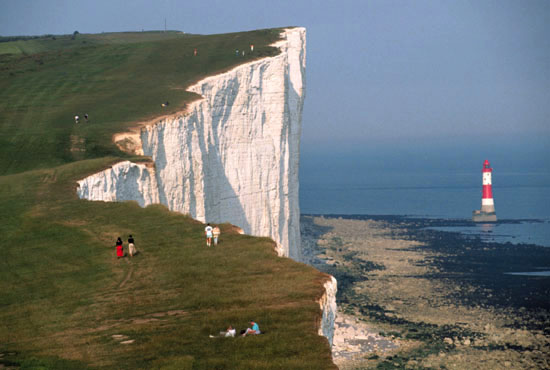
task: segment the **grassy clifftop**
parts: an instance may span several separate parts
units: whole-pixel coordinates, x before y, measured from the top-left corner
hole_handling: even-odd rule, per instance
[[[185,87],[206,76],[254,59],[276,54],[278,50],[268,45],[278,38],[279,30],[262,30],[252,32],[206,36],[167,33],[164,40],[148,41],[159,37],[159,33],[143,33],[144,42],[138,42],[141,33],[77,35],[75,40],[45,39],[0,43],[0,165],[0,175],[40,168],[47,168],[78,160],[103,157],[108,155],[123,156],[111,143],[111,135],[134,122],[181,110],[185,103],[197,97],[185,91]],[[47,50],[32,54],[1,54],[2,49],[9,49],[11,44],[22,42],[34,43],[30,50]],[[90,125],[75,125],[73,117],[78,114],[82,119],[86,112],[90,117]],[[251,43],[255,45],[254,53],[236,57],[235,49],[248,50]],[[165,100],[170,102],[168,109],[160,106]],[[192,55],[197,48],[197,56]]]
[[[136,122],[176,111],[197,97],[184,91],[186,86],[204,76],[226,70],[238,64],[277,53],[269,44],[277,39],[279,30],[263,30],[244,33],[204,36],[169,33],[132,33],[71,36],[0,43],[0,365],[27,368],[157,368],[161,369],[262,368],[333,368],[326,339],[316,334],[320,311],[316,300],[322,293],[322,283],[326,277],[312,268],[274,255],[272,240],[238,235],[230,225],[222,225],[221,245],[207,250],[203,243],[203,224],[159,206],[140,208],[134,202],[118,203],[89,202],[76,198],[76,180],[129,156],[112,145],[111,136]],[[243,330],[253,318],[267,334],[255,337],[226,339],[209,337],[230,325]],[[140,254],[132,259],[115,259],[114,240],[133,233]],[[255,54],[235,57],[235,49],[247,49],[252,42],[255,46]],[[75,125],[73,116],[89,113],[91,122]],[[170,100],[168,109],[159,105]],[[13,44],[33,42],[24,47]]]

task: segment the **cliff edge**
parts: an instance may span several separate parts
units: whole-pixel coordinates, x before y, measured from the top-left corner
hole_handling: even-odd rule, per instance
[[[138,154],[152,157],[152,164],[137,164],[125,160],[108,169],[78,181],[78,197],[98,201],[137,201],[142,207],[157,203],[165,204],[170,210],[186,214],[203,222],[218,223],[228,222],[241,228],[250,235],[271,237],[276,243],[278,255],[302,261],[300,241],[299,181],[298,177],[302,112],[305,94],[306,28],[293,28],[282,31],[281,40],[273,45],[280,49],[280,54],[241,65],[227,72],[208,77],[189,87],[189,91],[199,94],[202,98],[190,104],[184,112],[141,125],[134,131],[115,135],[114,140],[119,146]],[[326,336],[331,344],[336,310],[336,280],[332,276],[325,284],[325,292],[319,302],[323,314],[318,334]]]
[[[111,168],[81,180],[77,191],[80,198],[99,201],[116,201],[135,200],[143,207],[157,202],[166,205],[170,210],[186,214],[203,222],[219,223],[228,222],[241,227],[246,234],[271,237],[277,244],[277,254],[297,260],[301,259],[300,245],[298,183],[299,150],[302,112],[305,88],[306,32],[304,28],[291,28],[283,31],[279,42],[274,45],[280,49],[280,54],[241,65],[227,72],[205,78],[187,89],[201,95],[201,99],[190,104],[184,112],[144,125],[136,132],[116,134],[114,139],[135,152],[152,158],[154,166],[124,162],[118,163]]]

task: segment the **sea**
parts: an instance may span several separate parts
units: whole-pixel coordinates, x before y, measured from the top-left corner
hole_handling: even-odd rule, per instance
[[[387,215],[455,220],[471,220],[472,211],[481,208],[482,186],[481,168],[484,160],[493,158],[466,156],[456,156],[412,150],[405,153],[391,155],[380,151],[331,154],[305,151],[301,157],[300,178],[300,206],[302,214]],[[437,230],[459,232],[468,237],[475,236],[487,241],[533,244],[550,248],[550,168],[545,160],[533,165],[521,165],[534,162],[526,158],[524,163],[515,156],[511,159],[503,154],[494,156],[492,182],[495,207],[499,222],[492,224],[469,224],[465,226],[442,227]]]

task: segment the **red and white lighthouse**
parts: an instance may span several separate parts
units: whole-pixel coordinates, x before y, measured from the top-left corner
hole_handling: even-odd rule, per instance
[[[482,203],[481,210],[477,210],[473,212],[473,222],[496,222],[497,220],[495,211],[494,202],[492,191],[492,169],[488,160],[485,160],[483,165],[482,174]]]
[[[492,192],[492,169],[488,160],[485,160],[483,165],[482,176],[482,204],[481,211],[488,213],[495,213],[494,202]]]

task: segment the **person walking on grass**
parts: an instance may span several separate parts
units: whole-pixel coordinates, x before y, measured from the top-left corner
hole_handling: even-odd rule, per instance
[[[218,239],[221,232],[220,228],[217,226],[216,225],[213,229],[213,236],[214,246],[218,245]]]
[[[79,116],[77,115],[75,115],[74,120],[75,118],[75,123],[78,124],[79,122]]]
[[[123,243],[120,237],[119,236],[116,242],[116,250],[117,258],[121,258],[124,257]]]
[[[134,237],[133,239],[132,235],[129,235],[128,240],[128,248],[130,257],[132,257],[136,254],[136,250],[134,242]]]
[[[206,244],[209,248],[211,245],[213,234],[213,230],[212,226],[208,223],[206,227],[205,226]]]

